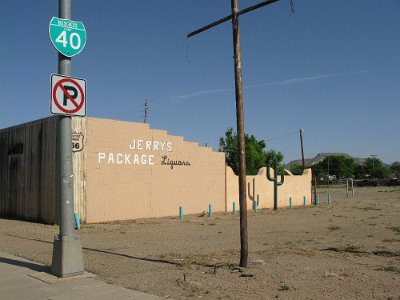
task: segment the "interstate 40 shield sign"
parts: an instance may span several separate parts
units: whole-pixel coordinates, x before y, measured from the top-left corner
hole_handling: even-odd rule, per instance
[[[86,31],[84,26],[82,22],[59,18],[53,17],[50,22],[49,27],[49,33],[50,39],[55,48],[62,54],[67,57],[71,57],[76,55],[80,53],[83,49],[86,43]]]

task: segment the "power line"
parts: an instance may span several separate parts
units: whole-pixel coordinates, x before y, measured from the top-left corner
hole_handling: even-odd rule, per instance
[[[280,136],[265,140],[267,141],[265,142],[269,142],[275,140],[284,138],[289,136],[294,135],[299,133],[299,130],[298,130],[294,132],[293,132]]]

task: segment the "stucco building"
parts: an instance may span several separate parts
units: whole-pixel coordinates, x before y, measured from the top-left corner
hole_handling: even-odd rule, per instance
[[[196,143],[185,141],[183,137],[171,135],[164,130],[153,129],[147,124],[104,119],[72,117],[72,138],[74,181],[74,207],[82,222],[91,223],[144,218],[152,218],[178,215],[179,207],[182,206],[185,214],[193,214],[208,210],[208,204],[212,205],[214,211],[231,211],[235,201],[239,209],[237,179],[230,168],[225,166],[225,155],[210,148],[200,146]],[[0,130],[0,216],[49,223],[56,223],[58,219],[58,116],[43,119]],[[279,188],[279,206],[289,206],[288,198],[292,197],[294,205],[302,205],[304,196],[311,200],[311,172],[307,169],[302,176],[285,176],[285,184]],[[256,183],[255,193],[259,195],[259,208],[273,208],[273,184],[266,179],[264,167],[258,175],[248,177],[251,192],[253,182]],[[252,208],[252,199],[248,196],[248,209]]]

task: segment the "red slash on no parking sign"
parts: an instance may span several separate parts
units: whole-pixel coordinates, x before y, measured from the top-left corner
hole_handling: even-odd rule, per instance
[[[55,114],[59,114],[79,116],[86,116],[86,82],[84,79],[67,77],[55,74],[51,74],[51,113]]]

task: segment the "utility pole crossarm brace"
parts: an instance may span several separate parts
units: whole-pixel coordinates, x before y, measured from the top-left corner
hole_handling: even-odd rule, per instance
[[[200,33],[218,25],[227,21],[232,20],[232,14],[223,18],[212,23],[187,34],[187,38],[189,38]],[[280,0],[268,0],[260,3],[247,8],[239,11],[237,16],[250,12],[254,10],[273,3],[278,1]]]

